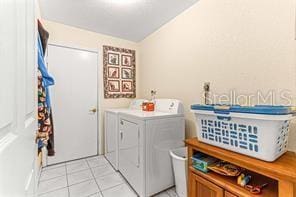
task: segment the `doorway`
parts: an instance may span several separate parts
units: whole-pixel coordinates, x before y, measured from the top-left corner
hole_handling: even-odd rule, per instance
[[[49,44],[47,57],[48,69],[55,79],[55,84],[50,92],[54,127],[55,150],[56,154],[52,157],[48,157],[47,161],[47,165],[49,165],[78,159],[91,156],[98,154],[98,86],[98,53],[91,51],[57,45]]]

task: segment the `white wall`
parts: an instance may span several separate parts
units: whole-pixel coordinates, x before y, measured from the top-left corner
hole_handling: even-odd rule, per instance
[[[158,98],[178,98],[184,102],[186,111],[186,129],[188,137],[195,136],[196,131],[193,116],[189,111],[191,103],[202,103],[202,87],[204,82],[211,82],[212,92],[219,95],[228,94],[232,89],[238,94],[251,95],[261,91],[265,94],[274,89],[276,96],[275,104],[286,104],[286,100],[278,98],[281,92],[286,91],[292,96],[295,105],[296,87],[296,71],[295,18],[295,0],[252,0],[248,1],[242,0],[222,0],[218,1],[212,0],[200,0],[199,2],[139,43],[135,43],[67,26],[45,20],[45,25],[50,33],[50,42],[95,50],[102,49],[103,44],[129,48],[137,50],[137,97],[150,97],[149,93],[150,89],[156,89]],[[103,109],[111,107],[123,107],[128,105],[129,99],[104,99],[101,95],[101,118]],[[290,143],[296,140],[296,127],[294,123],[291,132],[289,149],[296,150],[296,143]],[[102,123],[100,129],[100,137],[103,138]],[[256,104],[256,101],[252,100],[252,104]]]
[[[45,27],[50,34],[49,43],[53,43],[62,45],[67,46],[87,49],[97,51],[99,52],[99,89],[100,94],[99,98],[100,102],[99,111],[100,122],[99,129],[99,140],[100,152],[102,153],[104,145],[103,141],[104,137],[103,126],[103,114],[104,110],[108,108],[127,107],[129,104],[131,99],[104,99],[103,92],[103,65],[102,53],[103,45],[107,45],[132,49],[136,50],[136,57],[137,73],[138,71],[138,62],[139,56],[138,44],[133,42],[100,34],[69,26],[54,22],[50,21],[43,21]],[[139,85],[139,78],[137,75],[137,88]],[[138,88],[137,89],[137,96],[138,94]]]
[[[218,0],[200,0],[199,2],[151,35],[140,43],[140,97],[149,97],[149,89],[157,89],[157,97],[177,98],[184,102],[186,111],[186,124],[187,136],[195,136],[195,128],[193,116],[189,111],[191,103],[202,103],[202,87],[204,82],[211,82],[212,92],[221,95],[228,94],[232,89],[241,94],[254,94],[258,91],[268,92],[273,89],[277,96],[284,90],[288,90],[295,99],[296,93],[296,69],[295,60],[296,56],[295,25],[295,0]],[[296,151],[296,130],[294,126],[291,132],[290,148]],[[275,103],[285,103],[284,99],[277,99]]]

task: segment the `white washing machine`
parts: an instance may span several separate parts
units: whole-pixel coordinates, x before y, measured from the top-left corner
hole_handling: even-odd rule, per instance
[[[115,170],[118,170],[118,139],[119,135],[118,130],[118,113],[121,112],[132,110],[141,110],[141,107],[142,103],[146,100],[142,99],[134,99],[130,104],[128,108],[107,109],[105,112],[105,156],[107,160],[111,163]]]
[[[144,112],[140,110],[131,110],[123,112],[119,112],[119,170],[140,197],[146,197],[151,196],[173,186],[174,186],[174,181],[172,163],[169,153],[169,150],[184,146],[185,130],[185,123],[182,103],[180,101],[171,99],[155,99],[156,104],[154,112]]]

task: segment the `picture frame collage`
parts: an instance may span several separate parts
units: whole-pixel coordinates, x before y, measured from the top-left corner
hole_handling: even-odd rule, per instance
[[[136,90],[135,69],[136,65],[135,60],[135,50],[121,48],[109,46],[103,46],[104,82],[104,98],[136,98]]]

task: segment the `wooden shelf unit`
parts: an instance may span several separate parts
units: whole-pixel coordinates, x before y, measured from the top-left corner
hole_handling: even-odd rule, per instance
[[[194,190],[193,184],[197,184],[193,180],[196,178],[202,178],[214,184],[223,189],[224,193],[222,196],[228,197],[233,196],[245,197],[249,196],[272,197],[278,196],[279,197],[296,197],[296,154],[293,152],[287,152],[277,160],[274,162],[267,162],[253,158],[237,153],[203,143],[198,141],[196,137],[185,141],[188,147],[188,159],[189,185],[188,187],[189,197],[199,197]],[[248,170],[253,177],[253,181],[259,184],[265,182],[269,183],[268,187],[264,188],[262,195],[253,195],[249,192],[236,184],[236,178],[219,175],[213,172],[204,173],[197,170],[192,167],[191,156],[197,151],[202,152],[206,154],[222,160],[227,161]],[[221,196],[219,194],[215,195],[215,192],[209,196]],[[201,197],[207,197],[206,195]]]
[[[261,197],[265,196],[272,197],[277,197],[278,191],[278,185],[276,180],[270,179],[266,177],[265,179],[261,178],[262,177],[259,178],[260,175],[255,175],[251,173],[247,173],[252,175],[253,179],[256,180],[255,184],[262,184],[268,182],[268,187],[264,189],[263,188],[263,193],[260,195],[253,195],[245,189],[237,184],[237,178],[235,177],[231,177],[223,176],[213,172],[204,173],[200,171],[197,170],[191,166],[190,168],[190,172],[195,174],[211,182],[227,191],[230,191],[235,195],[242,197],[250,197],[248,196]]]

